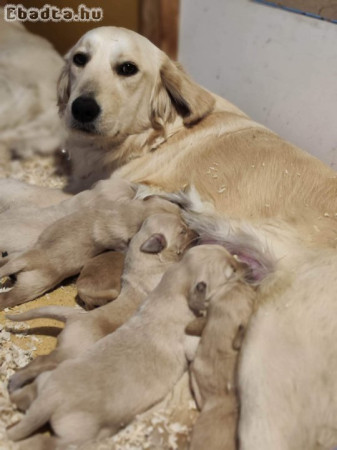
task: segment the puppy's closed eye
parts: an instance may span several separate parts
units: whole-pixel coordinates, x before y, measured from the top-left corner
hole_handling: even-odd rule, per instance
[[[150,253],[155,254],[160,253],[163,249],[167,247],[167,242],[165,238],[165,236],[160,233],[155,233],[141,245],[140,250],[145,253]]]
[[[202,282],[198,282],[195,288],[196,292],[200,293],[204,293],[206,290],[207,284],[205,282],[201,281]]]

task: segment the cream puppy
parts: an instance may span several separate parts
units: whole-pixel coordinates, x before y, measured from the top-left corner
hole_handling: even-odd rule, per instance
[[[221,285],[220,280],[211,273],[207,273],[207,268],[201,276],[189,298],[189,307],[197,313],[207,312],[207,321],[194,360],[190,366],[191,384],[198,406],[201,411],[193,430],[190,450],[202,450],[208,447],[214,450],[235,450],[237,446],[237,426],[239,418],[239,404],[237,384],[237,369],[239,352],[246,328],[253,311],[256,294],[256,282],[245,264],[240,263],[230,255],[228,256],[233,272],[227,283]]]
[[[175,264],[166,271],[159,284],[150,294],[135,316],[115,332],[101,339],[74,360],[65,361],[49,374],[45,374],[37,379],[37,398],[31,405],[23,420],[7,431],[10,439],[17,440],[23,439],[49,421],[57,439],[50,442],[50,448],[62,448],[70,444],[79,444],[95,438],[111,435],[127,424],[138,414],[148,409],[166,396],[187,368],[185,327],[195,317],[188,305],[188,298],[207,266],[220,285],[226,284],[236,270],[226,250],[218,246],[198,246],[189,250],[180,262]],[[109,374],[102,383],[104,372]]]
[[[152,214],[163,212],[169,212],[178,213],[179,207],[165,200],[153,196],[147,200],[133,199],[127,202],[117,202],[113,210],[85,207],[56,221],[42,233],[33,248],[14,258],[6,257],[1,261],[3,266],[0,270],[0,278],[9,275],[16,275],[17,280],[12,290],[0,294],[0,308],[5,308],[26,302],[35,298],[55,286],[67,277],[77,274],[88,260],[107,249],[122,250],[126,248],[129,241],[138,230],[144,220]]]
[[[90,190],[84,191],[76,196],[71,196],[53,188],[47,196],[44,188],[33,186],[27,190],[27,185],[16,180],[0,180],[0,226],[1,230],[0,241],[0,251],[5,251],[12,255],[26,250],[34,245],[42,232],[49,226],[61,218],[85,207],[99,207],[109,209],[114,206],[115,202],[128,200],[136,196],[138,186],[115,176],[103,183],[99,182]]]
[[[77,302],[86,310],[90,310],[103,305],[117,298],[121,289],[121,278],[124,266],[124,256],[121,252],[107,251],[95,257],[85,264],[76,282],[78,294]]]
[[[49,317],[67,322],[65,328],[59,335],[57,348],[48,355],[38,357],[26,367],[16,373],[11,379],[9,385],[12,400],[22,407],[26,402],[27,395],[31,397],[31,388],[16,392],[13,392],[36,377],[41,372],[55,368],[63,360],[76,357],[99,339],[112,332],[129,319],[152,289],[154,289],[169,266],[181,259],[185,250],[195,242],[196,234],[188,229],[178,214],[171,214],[166,213],[152,215],[146,219],[138,233],[131,239],[125,259],[125,268],[122,278],[122,290],[118,298],[113,302],[87,313],[70,308],[53,306],[34,309],[21,314],[6,316],[12,320],[27,320],[38,317]]]

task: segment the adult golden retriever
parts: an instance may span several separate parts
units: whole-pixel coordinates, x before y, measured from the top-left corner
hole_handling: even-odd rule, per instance
[[[329,314],[316,323],[318,302],[311,296],[310,311],[306,311],[305,300],[315,288],[318,298],[321,292],[313,277],[317,266],[320,278],[329,272],[325,285],[334,274],[334,251],[337,240],[337,188],[336,173],[324,164],[252,120],[232,104],[200,87],[174,62],[142,36],[122,28],[104,27],[89,31],[68,54],[59,83],[59,106],[61,115],[68,130],[67,148],[72,162],[72,174],[68,190],[75,193],[91,187],[98,180],[108,178],[113,172],[131,181],[143,183],[154,189],[174,191],[193,185],[203,201],[210,204],[217,214],[253,224],[256,232],[272,243],[272,251],[287,262],[294,258],[301,266],[301,277],[290,284],[289,277],[271,294],[267,314],[261,307],[248,334],[249,339],[243,350],[240,376],[242,412],[239,434],[242,450],[316,448],[313,443],[331,445],[337,442],[330,435],[337,412],[331,412],[329,420],[322,419],[329,401],[316,411],[320,417],[319,425],[313,414],[304,424],[293,426],[305,410],[305,394],[309,395],[313,383],[320,379],[320,392],[329,397],[322,380],[330,380],[328,371],[320,373],[314,359],[298,370],[292,368],[301,361],[301,349],[297,348],[296,324],[301,324],[302,336],[312,329],[325,328],[325,338],[315,347],[328,368],[335,334],[333,325],[333,289],[323,295],[330,306]],[[286,309],[290,299],[295,298],[302,284],[307,285],[307,272],[313,289],[306,288],[299,299],[300,305],[293,313],[293,320],[287,319],[276,333],[278,312],[292,317],[292,310]],[[307,384],[302,383],[301,408],[297,408],[295,388],[302,374],[308,374],[313,366],[317,371]],[[304,430],[314,430],[316,425],[322,430],[306,440],[293,438],[305,435]],[[278,352],[282,353],[282,363],[288,372],[284,377],[278,365]],[[303,353],[309,353],[312,342],[309,338],[303,345]],[[268,313],[273,315],[273,329],[268,328]],[[305,268],[306,258],[315,260],[315,265]],[[297,265],[292,263],[292,278],[296,280]],[[302,324],[301,315],[305,310],[309,316]],[[284,336],[288,333],[287,345],[282,347]],[[268,363],[268,376],[262,371]],[[292,412],[292,397],[296,407]],[[304,258],[298,257],[303,248]],[[324,353],[324,348],[330,348],[329,353]],[[275,352],[273,343],[279,343]],[[332,326],[323,328],[325,322]]]
[[[90,187],[97,180],[107,178],[115,171],[125,178],[169,191],[177,190],[193,184],[203,199],[211,202],[217,210],[231,217],[252,220],[275,217],[289,221],[308,242],[334,246],[336,237],[337,191],[336,173],[320,161],[287,142],[269,130],[249,118],[229,102],[207,91],[193,81],[181,67],[143,37],[124,28],[103,27],[88,32],[66,56],[66,63],[59,81],[59,102],[60,112],[69,131],[67,146],[73,166],[73,173],[68,190],[77,192]]]

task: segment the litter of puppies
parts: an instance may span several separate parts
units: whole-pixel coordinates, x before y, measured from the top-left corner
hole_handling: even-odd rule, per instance
[[[87,312],[72,308],[48,306],[7,317],[18,322],[40,317],[47,317],[65,321],[65,327],[59,337],[59,346],[49,355],[39,357],[11,377],[8,385],[11,399],[21,411],[28,411],[19,423],[8,429],[8,436],[14,440],[22,440],[22,448],[34,438],[34,444],[45,445],[47,441],[49,448],[61,448],[68,445],[80,445],[115,434],[153,406],[163,401],[187,370],[189,362],[193,360],[200,337],[187,334],[185,330],[200,314],[201,306],[196,306],[195,297],[197,287],[203,302],[213,302],[212,298],[222,287],[244,281],[244,273],[248,277],[251,267],[240,263],[223,248],[216,245],[197,245],[198,235],[184,224],[180,208],[167,197],[152,197],[138,200],[131,198],[113,203],[107,220],[100,225],[96,233],[85,233],[85,236],[94,235],[100,239],[99,252],[116,247],[126,252],[120,293],[116,300]],[[11,266],[11,260],[3,265],[2,274],[17,273],[17,284],[23,267],[31,271],[29,259],[22,267],[15,262],[20,260],[20,256],[14,259],[13,268],[5,269]],[[46,422],[50,424],[56,436],[36,435],[29,439],[30,434]],[[48,242],[53,242],[56,249],[64,236],[52,225],[53,239],[47,227]],[[77,255],[74,259],[74,274],[80,271],[86,254]],[[81,216],[91,228],[102,211],[96,210],[94,216]],[[58,272],[65,278],[69,274],[61,259],[53,273]],[[29,299],[34,281],[28,279],[24,291]],[[81,249],[97,245],[97,239],[94,244],[80,245]],[[192,365],[192,373],[195,380],[196,366]],[[247,322],[248,317],[242,317],[242,323]],[[42,268],[46,265],[45,261],[38,266]],[[90,404],[90,413],[85,407]],[[101,376],[108,373],[108,379]],[[80,397],[84,403],[77,403]],[[62,255],[62,250],[54,253]],[[206,295],[206,285],[210,293]],[[82,221],[76,218],[76,224]]]

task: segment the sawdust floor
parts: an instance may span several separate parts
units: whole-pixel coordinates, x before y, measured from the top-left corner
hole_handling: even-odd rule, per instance
[[[19,160],[15,160],[0,169],[0,177],[8,177],[17,179],[32,184],[56,188],[62,188],[66,182],[64,176],[58,174],[54,164],[55,160],[51,157],[37,157],[33,160],[25,161]],[[41,336],[35,342],[35,347],[33,356],[49,353],[55,346],[56,340],[55,338],[62,328],[60,322],[47,319],[37,319],[29,322],[30,331],[26,338],[30,335]],[[29,309],[49,305],[62,305],[75,306],[76,289],[74,285],[68,286],[62,286],[52,292],[45,295],[38,299],[11,309],[10,312],[23,312]],[[13,334],[10,339],[21,348],[26,349],[29,339],[23,339]],[[6,321],[5,314],[7,311],[0,312],[0,326],[9,326],[14,322]]]
[[[32,308],[49,305],[58,305],[75,306],[76,288],[74,284],[68,283],[34,301],[0,312],[0,450],[13,450],[17,446],[6,439],[6,427],[20,419],[21,415],[10,402],[7,391],[7,383],[9,378],[19,367],[23,367],[36,356],[49,353],[56,345],[56,337],[62,329],[62,324],[58,321],[47,319],[38,319],[23,323],[15,323],[5,319],[5,312],[22,312]],[[79,447],[85,450],[140,450],[145,449],[162,450],[187,449],[192,427],[198,413],[193,399],[190,393],[188,378],[185,374],[173,391],[166,399],[152,410],[136,418],[134,422],[112,438]],[[37,158],[32,161],[14,161],[5,167],[0,167],[0,177],[9,177],[19,179],[28,183],[61,188],[65,182],[65,178],[55,172],[54,160],[50,158]]]

